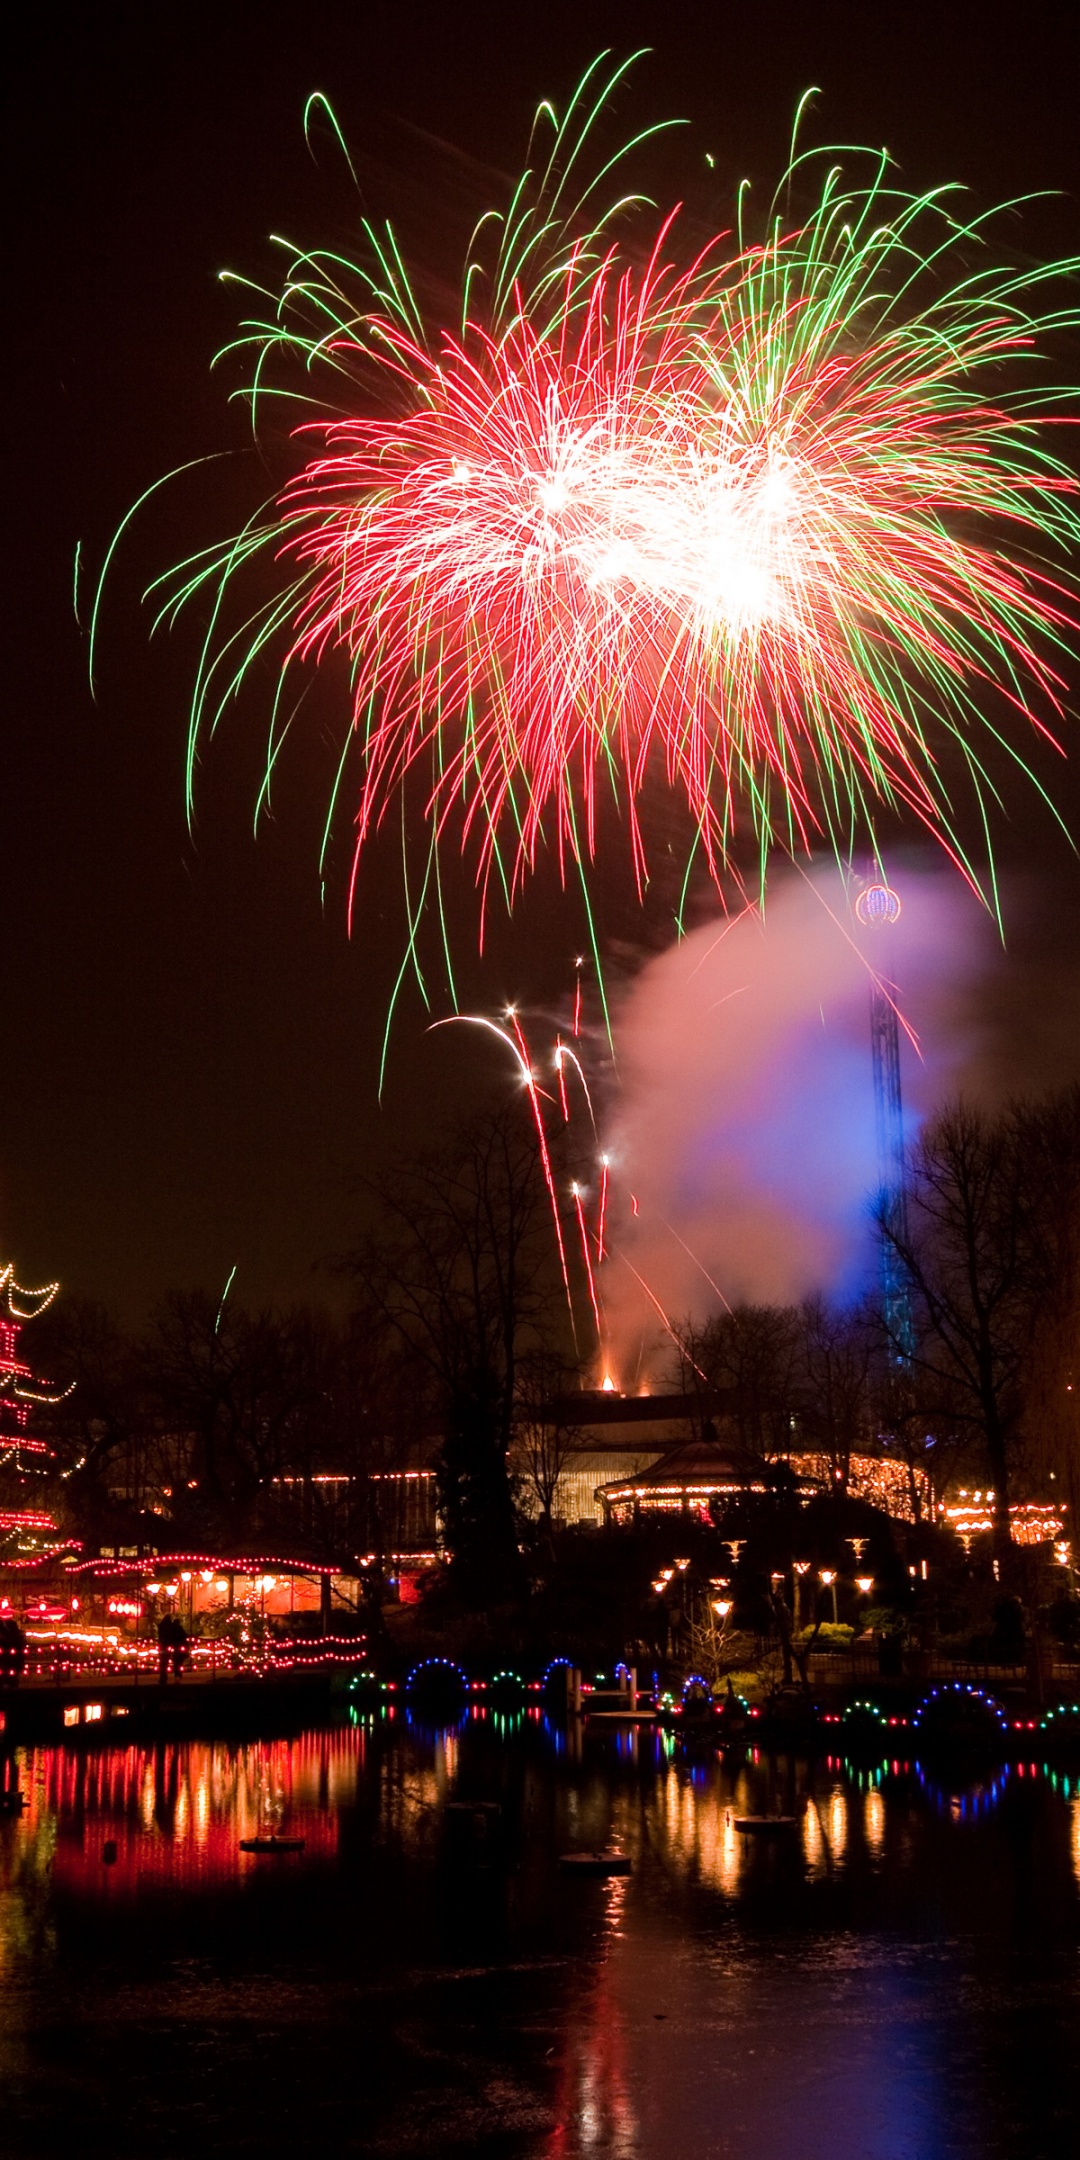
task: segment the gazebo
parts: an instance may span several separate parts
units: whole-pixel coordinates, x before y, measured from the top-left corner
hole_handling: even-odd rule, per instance
[[[764,1459],[704,1434],[668,1450],[647,1468],[598,1487],[595,1497],[602,1507],[605,1524],[628,1525],[646,1516],[692,1516],[709,1523],[713,1499],[768,1491],[774,1479]]]

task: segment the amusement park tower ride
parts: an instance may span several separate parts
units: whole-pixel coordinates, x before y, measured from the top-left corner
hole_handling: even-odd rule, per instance
[[[870,1025],[879,1187],[886,1222],[899,1240],[906,1241],[907,1227],[904,1179],[904,1140],[898,1020],[893,987],[875,967],[871,974]],[[910,1362],[913,1345],[910,1294],[892,1239],[882,1234],[879,1247],[882,1301],[894,1359],[901,1368]],[[868,929],[886,929],[898,920],[902,907],[898,895],[883,882],[868,882],[861,888],[854,906],[858,921]]]

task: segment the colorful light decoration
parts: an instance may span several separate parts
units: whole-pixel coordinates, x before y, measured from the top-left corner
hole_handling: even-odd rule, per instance
[[[1075,1728],[1080,1729],[1080,1702],[1061,1703],[1046,1711],[1040,1721],[1040,1729],[1050,1733],[1052,1730],[1059,1733],[1066,1722],[1071,1723]]]
[[[965,1700],[981,1705],[994,1717],[1003,1732],[1009,1730],[1009,1722],[1005,1712],[996,1698],[987,1691],[970,1683],[960,1682],[948,1682],[932,1688],[916,1709],[911,1721],[912,1730],[919,1731],[928,1712],[935,1703],[959,1702]]]
[[[16,1280],[12,1263],[0,1270],[0,1452],[11,1452],[16,1458],[23,1454],[51,1455],[52,1450],[43,1442],[32,1439],[26,1430],[33,1405],[56,1404],[72,1390],[56,1390],[35,1379],[31,1369],[19,1355],[19,1341],[23,1326],[43,1313],[52,1302],[60,1286],[55,1282],[34,1290],[23,1289]],[[56,1529],[54,1521],[45,1517],[21,1525],[4,1517],[0,1528]]]
[[[847,1723],[857,1718],[869,1718],[880,1726],[883,1730],[887,1730],[891,1721],[879,1705],[867,1698],[855,1698],[841,1714],[841,1722]]]
[[[1032,1546],[1053,1542],[1060,1538],[1068,1505],[1063,1502],[1018,1501],[1010,1503],[1009,1514],[1011,1542],[1021,1546]],[[989,1533],[993,1527],[994,1492],[978,1490],[970,1494],[962,1490],[955,1498],[946,1502],[941,1509],[941,1518],[965,1544],[974,1536]]]
[[[767,848],[806,849],[825,833],[846,857],[853,824],[871,825],[875,803],[912,812],[962,862],[938,748],[950,738],[980,800],[990,797],[980,743],[1005,740],[1009,713],[1044,735],[1063,710],[1059,650],[1075,630],[1076,479],[1052,445],[1056,412],[1033,367],[1049,334],[1078,319],[1074,301],[1048,297],[1071,264],[1002,266],[985,217],[963,217],[952,188],[911,195],[879,153],[795,153],[758,237],[719,235],[678,269],[675,218],[663,220],[651,250],[626,251],[601,192],[633,144],[590,175],[591,121],[626,68],[604,79],[596,62],[503,215],[488,213],[472,235],[457,325],[426,319],[393,234],[364,221],[361,260],[322,248],[290,253],[279,295],[240,280],[255,305],[239,336],[256,430],[267,396],[303,402],[292,473],[239,535],[185,563],[157,589],[165,617],[196,600],[211,620],[192,705],[191,758],[253,669],[278,664],[265,794],[290,716],[289,678],[339,652],[350,674],[348,728],[333,801],[343,792],[351,747],[358,761],[357,851],[404,790],[431,845],[408,916],[438,898],[437,846],[452,824],[475,850],[482,909],[493,884],[510,903],[544,848],[585,877],[598,843],[598,795],[611,781],[626,821],[630,859],[643,886],[648,862],[637,806],[655,771],[685,798],[699,853],[717,878],[744,826]],[[238,589],[271,573],[271,597]]]
[[[463,1691],[467,1691],[469,1686],[468,1678],[462,1667],[453,1660],[439,1656],[430,1656],[421,1660],[410,1669],[405,1682],[405,1692],[413,1691],[424,1675],[444,1680],[455,1679]]]

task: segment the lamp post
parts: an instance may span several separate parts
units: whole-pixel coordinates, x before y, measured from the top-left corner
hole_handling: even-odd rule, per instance
[[[807,1561],[793,1561],[794,1589],[794,1626],[797,1633],[801,1631],[802,1623],[802,1578],[809,1570],[811,1564]]]
[[[722,1639],[732,1608],[732,1600],[723,1597],[712,1600],[712,1609],[716,1614],[720,1624],[720,1638]],[[714,1629],[714,1655],[716,1638]]]
[[[836,1583],[836,1571],[829,1569],[820,1569],[820,1580],[823,1586],[831,1591],[833,1622],[837,1623],[838,1617]]]

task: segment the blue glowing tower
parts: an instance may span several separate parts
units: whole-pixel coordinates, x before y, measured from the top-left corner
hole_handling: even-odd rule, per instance
[[[870,1030],[880,1197],[887,1224],[902,1242],[907,1238],[907,1217],[904,1178],[904,1138],[898,1019],[892,988],[876,970],[871,987]],[[911,1359],[913,1342],[910,1294],[903,1269],[891,1239],[883,1234],[878,1245],[883,1309],[897,1366],[906,1367]],[[886,927],[896,922],[902,909],[898,895],[882,882],[867,882],[859,893],[854,907],[859,921],[868,928]]]

